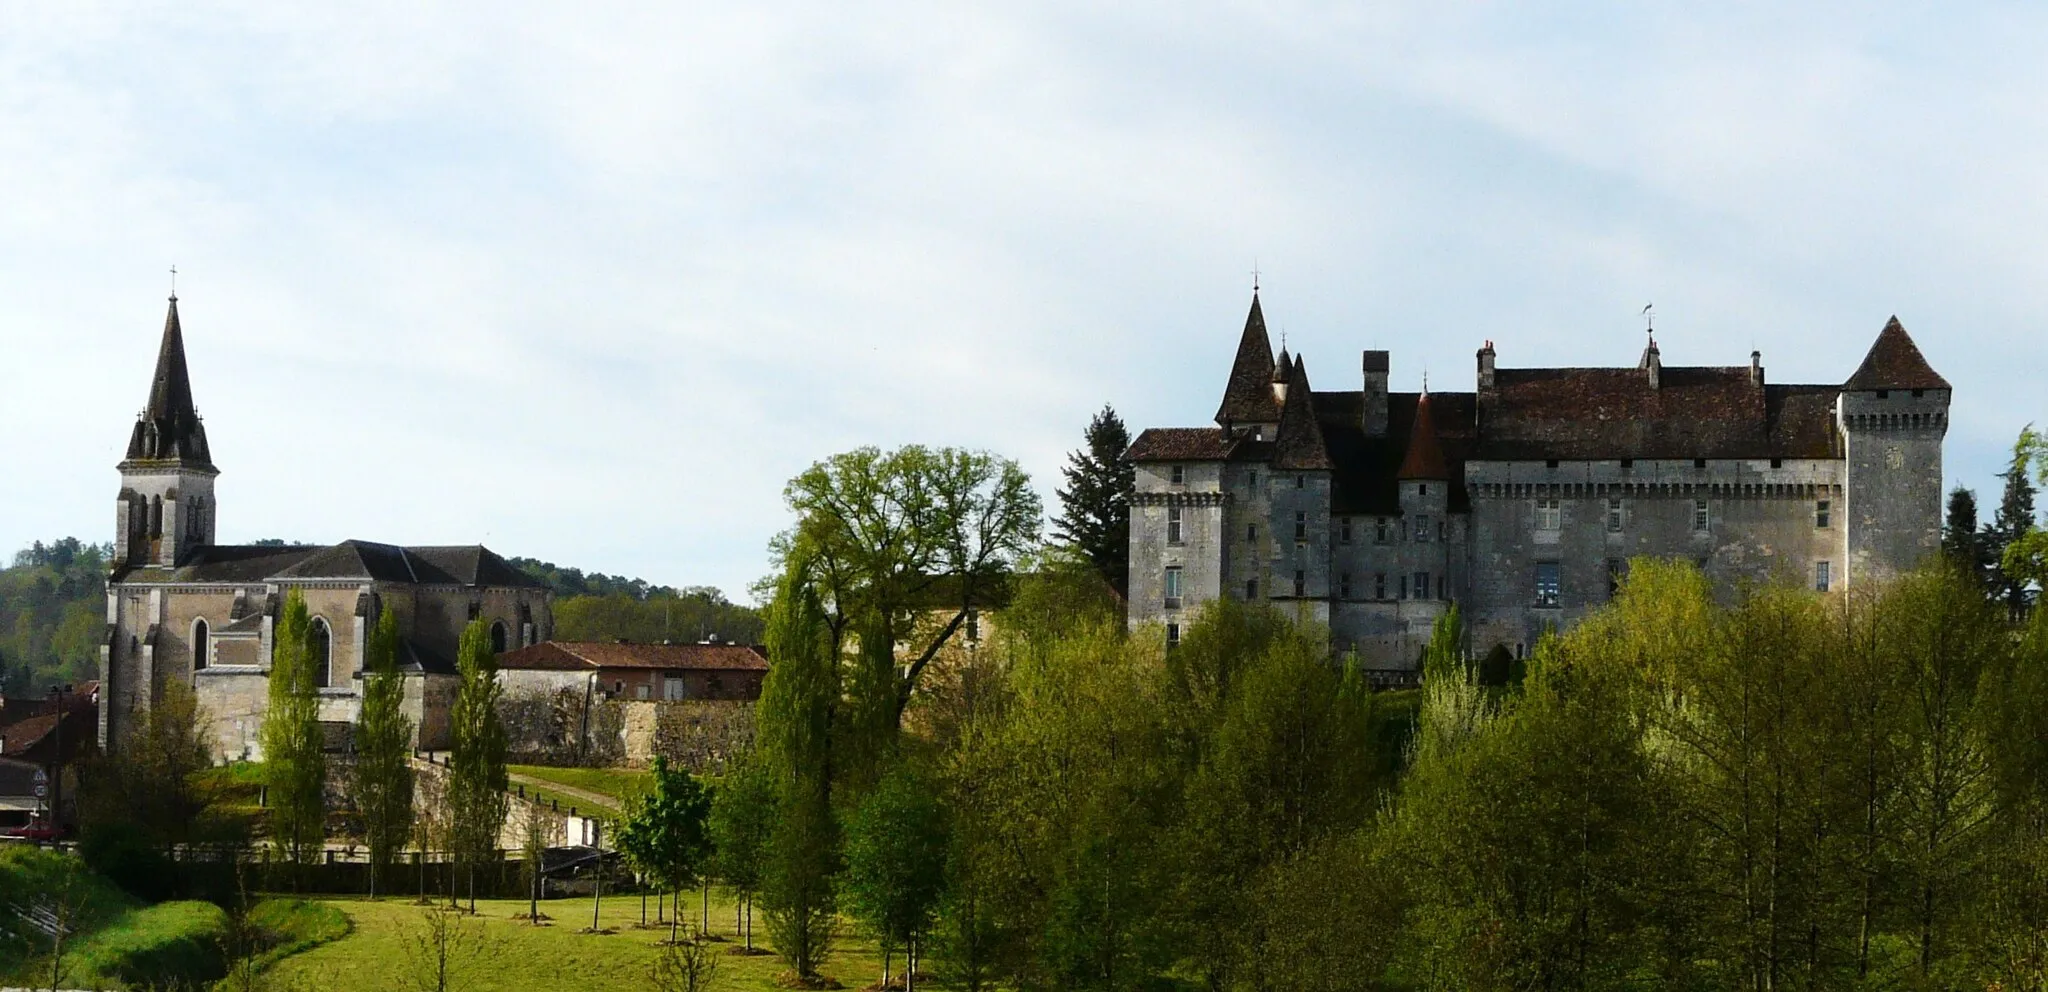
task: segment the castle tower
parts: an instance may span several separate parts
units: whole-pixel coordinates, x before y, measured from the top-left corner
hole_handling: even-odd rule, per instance
[[[1911,569],[1939,548],[1943,475],[1942,447],[1951,395],[1950,383],[1934,371],[1895,316],[1885,326],[1859,368],[1842,387],[1835,413],[1845,441],[1845,503],[1847,576],[1852,583],[1861,577],[1879,577]]]
[[[1281,381],[1291,376],[1291,365],[1284,369],[1276,363],[1258,295],[1255,291],[1225,392],[1215,419],[1228,435],[1252,437],[1261,440],[1275,440],[1281,416],[1281,402],[1278,398],[1287,388]]]
[[[211,462],[204,429],[193,402],[175,294],[170,300],[155,372],[145,409],[138,416],[123,460],[117,465],[123,481],[117,500],[115,563],[127,567],[174,567],[190,550],[214,543],[215,530],[214,480],[219,473]]]

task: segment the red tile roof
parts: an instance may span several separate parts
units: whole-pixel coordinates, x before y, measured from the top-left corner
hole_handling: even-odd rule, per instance
[[[1931,367],[1895,315],[1884,327],[1860,366],[1843,387],[1853,390],[1899,389],[1950,389],[1950,384]]]
[[[527,670],[580,670],[624,668],[717,671],[766,671],[769,666],[763,649],[755,646],[728,644],[659,644],[551,641],[498,655],[500,669]]]
[[[1425,393],[1419,397],[1415,410],[1414,422],[1406,454],[1397,475],[1400,480],[1449,480],[1451,476],[1434,425],[1429,394]]]

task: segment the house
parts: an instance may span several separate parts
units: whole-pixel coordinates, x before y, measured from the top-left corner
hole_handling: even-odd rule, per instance
[[[47,828],[53,821],[50,812],[53,807],[60,812],[53,822],[67,826],[76,823],[77,763],[96,750],[99,702],[99,683],[89,682],[64,694],[60,711],[58,698],[11,700],[0,706],[0,831]]]

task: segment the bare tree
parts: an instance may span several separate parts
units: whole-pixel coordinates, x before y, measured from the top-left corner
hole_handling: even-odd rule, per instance
[[[658,992],[705,992],[713,987],[717,980],[719,965],[718,958],[713,949],[700,940],[687,940],[665,944],[650,974],[652,986]]]
[[[564,824],[559,817],[536,800],[530,800],[524,803],[521,825],[523,871],[529,894],[529,923],[538,926],[542,919],[537,906],[543,882],[543,858],[546,850],[560,842]]]
[[[495,954],[497,945],[479,921],[462,919],[449,912],[430,909],[421,912],[421,923],[408,937],[405,948],[407,969],[405,978],[414,992],[460,992],[474,985],[479,965]]]

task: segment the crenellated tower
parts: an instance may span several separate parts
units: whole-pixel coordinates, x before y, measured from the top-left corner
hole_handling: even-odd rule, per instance
[[[1876,578],[1909,570],[1939,549],[1943,476],[1942,451],[1952,390],[1948,381],[1933,370],[1895,315],[1885,326],[1860,366],[1840,390],[1836,413],[1845,444],[1846,552],[1850,582],[1862,577]]]
[[[147,404],[134,425],[124,458],[117,466],[123,480],[117,502],[115,561],[117,567],[175,566],[190,550],[215,543],[214,481],[219,471],[212,465],[204,428],[193,401],[176,296],[170,298],[159,354]]]

